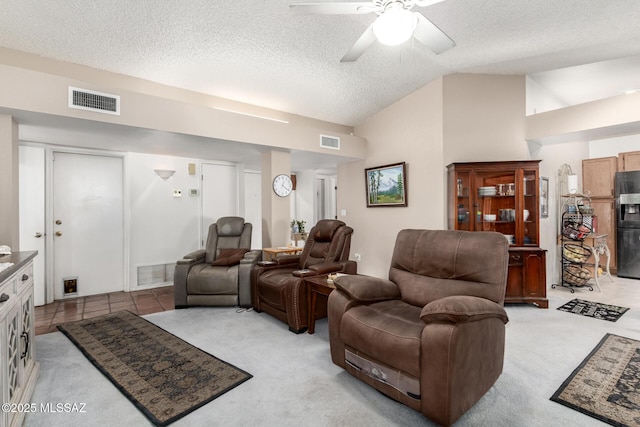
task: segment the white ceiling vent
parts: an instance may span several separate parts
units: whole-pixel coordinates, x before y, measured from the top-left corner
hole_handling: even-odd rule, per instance
[[[108,94],[90,90],[71,87],[69,87],[69,107],[72,108],[116,115],[120,115],[120,96]]]
[[[340,138],[338,137],[324,135],[320,135],[320,146],[324,148],[334,149],[336,150],[340,150]]]

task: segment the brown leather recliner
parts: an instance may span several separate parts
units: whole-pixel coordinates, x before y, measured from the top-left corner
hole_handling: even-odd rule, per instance
[[[507,282],[508,244],[502,233],[487,232],[403,230],[398,233],[389,273],[389,280],[365,276],[342,276],[335,280],[336,290],[330,294],[328,302],[328,318],[332,361],[354,376],[394,399],[422,413],[428,418],[441,425],[451,425],[488,391],[502,372],[505,346],[505,328],[508,318],[503,306]]]
[[[214,223],[210,225],[205,249],[198,250],[188,254],[182,259],[177,262],[174,274],[174,299],[176,308],[185,308],[189,306],[233,306],[250,307],[251,302],[250,293],[250,271],[261,255],[261,250],[250,250],[251,246],[252,225],[240,217],[221,217]]]
[[[357,264],[349,259],[350,241],[353,229],[340,220],[320,220],[310,231],[301,255],[280,256],[273,262],[261,261],[251,270],[251,290],[252,304],[255,310],[268,313],[288,324],[291,331],[297,333],[305,332],[308,326],[307,287],[302,278],[338,272],[353,274],[357,274]],[[326,316],[326,305],[317,303],[315,316],[318,318]]]

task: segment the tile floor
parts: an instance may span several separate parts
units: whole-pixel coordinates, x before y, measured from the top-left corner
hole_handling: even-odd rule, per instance
[[[35,308],[35,331],[36,335],[44,334],[57,331],[56,326],[62,323],[94,317],[122,310],[127,310],[140,315],[144,315],[174,309],[173,285],[152,289],[129,292],[120,292],[61,300]]]

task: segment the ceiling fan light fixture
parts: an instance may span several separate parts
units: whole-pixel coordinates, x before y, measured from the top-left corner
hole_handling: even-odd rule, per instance
[[[380,43],[389,46],[396,46],[405,42],[411,38],[417,25],[417,19],[412,12],[403,8],[395,8],[386,11],[377,18],[373,25],[373,32]]]

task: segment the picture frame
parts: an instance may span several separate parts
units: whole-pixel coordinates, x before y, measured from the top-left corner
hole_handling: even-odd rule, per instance
[[[549,177],[540,177],[540,218],[548,218],[549,214]]]
[[[408,206],[407,195],[407,183],[406,162],[402,162],[375,167],[365,169],[365,178],[367,207],[404,207]]]

